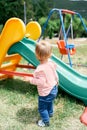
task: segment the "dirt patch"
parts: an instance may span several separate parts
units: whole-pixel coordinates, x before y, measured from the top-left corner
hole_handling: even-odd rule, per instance
[[[87,44],[87,38],[77,38],[75,39],[68,39],[68,43],[72,43],[76,45],[76,46],[81,45]],[[44,40],[46,40],[52,44],[56,44],[58,40],[58,38],[53,38],[51,39],[47,38]]]

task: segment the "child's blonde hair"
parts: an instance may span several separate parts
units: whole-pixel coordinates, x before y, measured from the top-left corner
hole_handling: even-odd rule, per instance
[[[47,59],[51,56],[52,48],[50,44],[51,43],[49,43],[45,41],[42,41],[36,44],[36,49],[35,50],[36,56],[39,61],[42,61]]]

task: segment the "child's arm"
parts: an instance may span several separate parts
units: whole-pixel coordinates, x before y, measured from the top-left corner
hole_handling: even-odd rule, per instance
[[[32,77],[25,76],[23,80],[30,83],[30,84],[39,85],[41,86],[42,85],[46,82],[46,78],[45,77],[44,72],[40,71],[41,72],[34,73],[36,74]]]

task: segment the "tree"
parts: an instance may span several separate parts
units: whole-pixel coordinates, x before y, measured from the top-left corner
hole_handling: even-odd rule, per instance
[[[42,17],[47,16],[49,11],[48,2],[44,0],[32,0],[33,11],[35,12],[34,16],[36,20],[37,20]]]
[[[3,24],[4,25],[7,20],[12,17],[18,17],[22,19],[23,19],[23,13],[24,15],[23,8],[23,0],[14,0],[16,1],[10,0],[0,0],[0,15],[1,13],[0,20],[0,24]]]
[[[23,21],[24,19],[24,1],[26,5],[26,13],[27,23],[28,23],[30,19],[37,20],[38,22],[38,19],[42,17],[47,16],[49,11],[50,11],[50,5],[52,4],[52,0],[50,0],[50,3],[49,1],[41,0],[0,0],[0,24],[1,24],[5,25],[4,24],[9,18],[13,17],[17,17],[22,19]]]

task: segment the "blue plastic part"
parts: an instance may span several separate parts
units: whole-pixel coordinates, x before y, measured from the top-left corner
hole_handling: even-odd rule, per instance
[[[67,44],[65,47],[68,49],[73,49],[74,48],[74,44]]]

